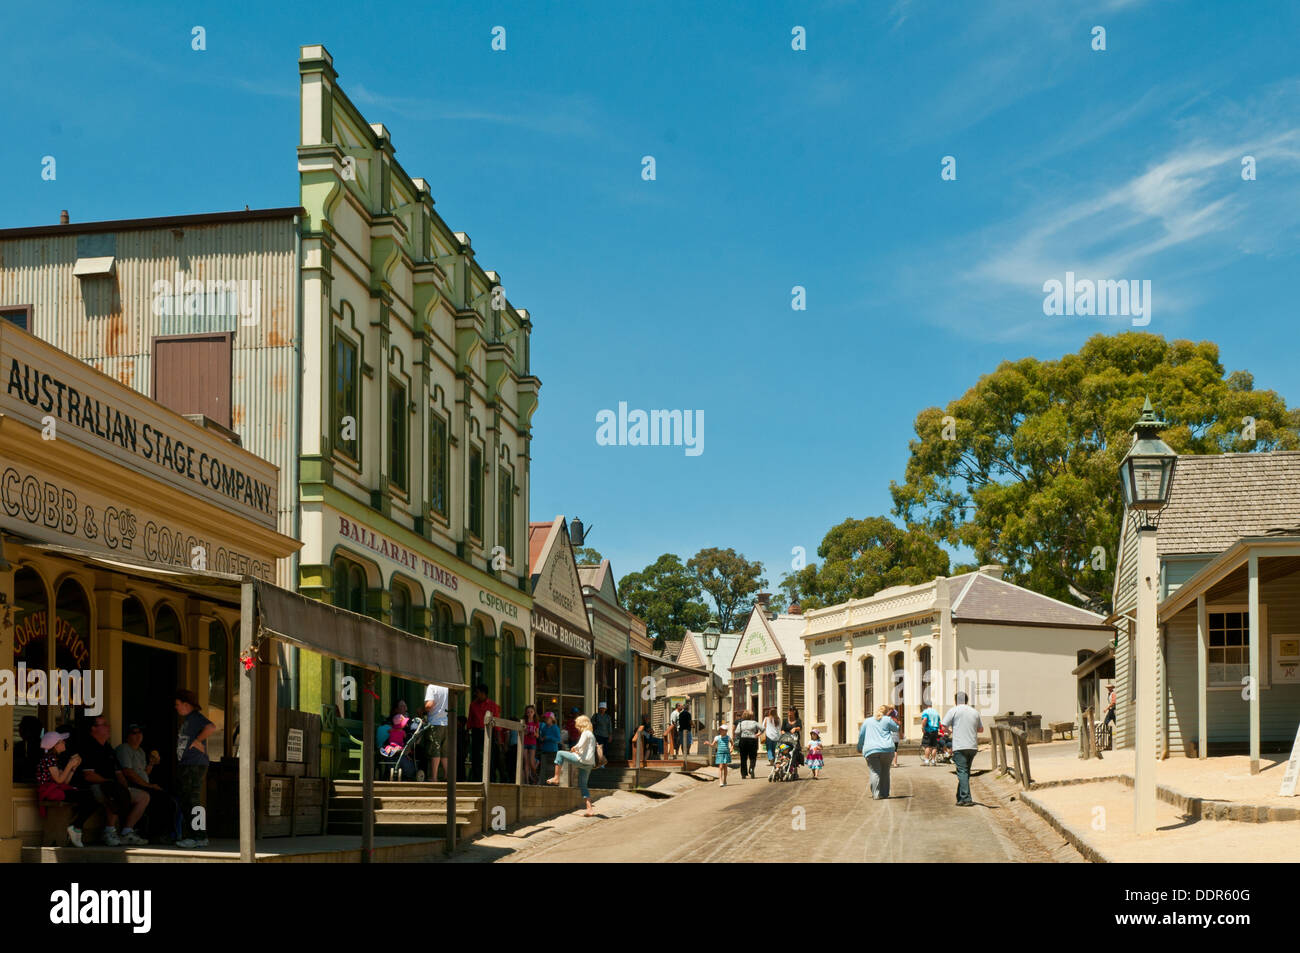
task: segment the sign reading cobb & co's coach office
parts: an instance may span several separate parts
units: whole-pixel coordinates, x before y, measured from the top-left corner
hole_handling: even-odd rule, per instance
[[[168,483],[266,527],[276,529],[278,512],[278,482],[274,466],[155,404],[106,375],[8,323],[0,321],[0,412],[143,474]]]

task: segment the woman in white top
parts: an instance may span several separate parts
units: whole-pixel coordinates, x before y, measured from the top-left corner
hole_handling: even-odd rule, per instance
[[[770,708],[764,718],[762,727],[764,732],[766,750],[769,767],[774,763],[776,744],[780,734],[780,721],[776,717],[776,708]]]
[[[588,778],[595,766],[596,758],[596,742],[590,719],[585,715],[579,715],[574,723],[581,734],[569,751],[560,751],[556,753],[555,772],[553,777],[547,780],[548,784],[558,785],[564,765],[572,762],[578,770],[578,786],[586,804],[585,816],[589,817],[594,816],[588,785]]]

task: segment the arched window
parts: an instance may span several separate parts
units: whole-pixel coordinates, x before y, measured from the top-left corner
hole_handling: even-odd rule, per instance
[[[85,591],[79,583],[72,579],[67,579],[60,585],[56,599],[56,667],[65,670],[82,670],[90,667],[90,603]]]
[[[155,621],[155,638],[159,641],[177,645],[183,644],[181,623],[176,613],[170,606],[163,604],[157,609]]]
[[[122,630],[129,634],[145,638],[149,638],[149,624],[148,613],[140,600],[134,597],[129,597],[122,603]]]
[[[49,648],[49,605],[47,593],[42,577],[33,568],[18,568],[14,575],[15,594],[13,620],[14,665],[25,664],[28,670],[46,670],[50,669]],[[14,722],[19,726],[15,733],[15,740],[25,739],[35,746],[44,730],[49,727],[45,720],[45,707],[25,704],[16,704],[13,712]],[[15,765],[16,772],[15,779],[34,781],[40,752],[36,751],[36,756]],[[26,720],[30,718],[38,719],[39,725]]]
[[[815,694],[816,720],[823,723],[825,719],[825,669],[824,665],[817,665],[814,670],[815,684]]]
[[[927,645],[919,648],[917,654],[917,666],[918,670],[922,704],[929,705],[937,701],[939,692],[942,686],[932,669],[931,647]]]
[[[486,683],[485,672],[486,648],[486,633],[481,619],[476,616],[472,619],[470,644],[471,670],[470,688],[472,693],[475,686],[481,683]],[[489,695],[491,695],[491,685],[489,685]]]
[[[224,757],[227,715],[231,708],[229,696],[229,667],[230,663],[229,642],[225,625],[219,621],[211,621],[208,627],[209,666],[208,679],[208,707],[203,714],[218,727],[207,740],[207,749],[210,760],[218,761]]]
[[[431,632],[432,638],[436,641],[448,644],[452,643],[452,635],[453,617],[451,609],[444,602],[436,601],[432,604]]]
[[[872,657],[865,657],[861,660],[863,693],[863,718],[874,716],[874,665]]]
[[[504,629],[501,636],[502,646],[502,689],[500,701],[503,717],[514,719],[522,716],[522,705],[516,697],[516,688],[515,667],[517,663],[515,640],[513,634]]]
[[[366,603],[367,587],[365,571],[361,566],[341,557],[334,559],[332,572],[333,584],[332,600],[335,606],[362,614],[366,614]]]
[[[399,583],[394,583],[391,594],[391,626],[409,632],[411,631],[411,597],[407,587]]]

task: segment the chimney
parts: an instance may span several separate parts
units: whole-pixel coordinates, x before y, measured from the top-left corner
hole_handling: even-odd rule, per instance
[[[66,210],[61,210],[60,215],[59,224],[66,225],[70,222],[68,210],[64,209]]]
[[[802,610],[800,604],[797,602],[792,602],[787,611],[789,615],[802,615]]]
[[[756,597],[756,607],[763,613],[765,617],[770,619],[772,617],[769,608],[769,602],[772,595],[768,592],[759,592]]]
[[[980,565],[979,572],[996,579],[1002,579],[1004,567],[999,564]]]

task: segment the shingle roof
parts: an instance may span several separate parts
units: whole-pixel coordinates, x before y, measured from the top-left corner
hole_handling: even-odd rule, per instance
[[[1100,625],[1105,621],[1102,616],[981,573],[976,575],[962,591],[952,610],[953,618],[958,621],[1010,621],[1029,624],[1067,625]]]
[[[1264,535],[1273,529],[1300,525],[1300,450],[1212,455],[1179,455],[1169,503],[1161,514],[1157,536],[1158,553],[1162,556],[1221,552],[1243,537]]]

